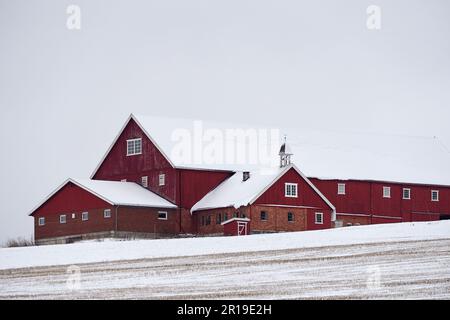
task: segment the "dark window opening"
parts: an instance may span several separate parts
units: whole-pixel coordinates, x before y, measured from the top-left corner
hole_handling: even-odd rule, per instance
[[[294,216],[292,212],[288,212],[287,216],[288,220],[288,222],[293,222],[294,220]]]
[[[261,211],[260,214],[260,220],[263,221],[267,221],[267,213],[265,211]]]

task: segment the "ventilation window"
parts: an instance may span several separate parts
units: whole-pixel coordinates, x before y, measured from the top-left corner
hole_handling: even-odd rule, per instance
[[[145,188],[149,187],[148,186],[148,176],[144,176],[142,177],[141,178],[141,185]]]
[[[411,190],[408,188],[403,188],[403,199],[406,200],[410,200],[411,198]]]
[[[165,184],[165,174],[160,174],[159,177],[159,186],[164,186]]]
[[[346,185],[343,183],[338,183],[338,195],[345,195],[346,193]]]

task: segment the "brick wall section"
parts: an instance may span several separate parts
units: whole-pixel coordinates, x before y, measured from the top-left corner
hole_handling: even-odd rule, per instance
[[[223,226],[216,220],[220,213],[221,222],[225,221],[225,218],[230,219],[234,217],[234,214],[239,217],[249,217],[249,207],[242,207],[238,210],[232,207],[224,208],[207,210],[195,212],[193,216],[194,218],[194,223],[196,230],[198,234],[223,234]],[[210,217],[210,224],[202,225],[202,217],[204,217],[206,223],[207,217]]]
[[[118,231],[140,232],[145,233],[168,234],[178,234],[179,226],[179,211],[175,209],[140,208],[138,207],[119,207],[118,212]],[[167,220],[162,220],[158,219],[158,211],[164,211],[168,213]]]
[[[115,219],[114,210],[112,207],[108,207],[111,211],[111,218],[104,218],[104,211],[107,207],[100,209],[88,209],[81,211],[72,211],[48,214],[38,214],[34,216],[35,232],[35,240],[49,238],[78,235],[88,233],[102,232],[114,230],[114,223]],[[45,217],[45,226],[38,226],[38,221],[39,217]],[[86,221],[82,221],[82,212],[86,212],[85,211],[89,213],[89,219]],[[66,214],[66,223],[60,224],[60,214]],[[73,213],[75,214],[75,218],[71,218]]]
[[[276,207],[270,206],[254,205],[251,209],[251,228],[252,232],[268,232],[291,231],[300,231],[307,230],[307,209],[301,208]],[[262,211],[266,212],[267,220],[265,221],[261,220],[261,213]],[[288,221],[288,212],[293,213],[293,222]]]

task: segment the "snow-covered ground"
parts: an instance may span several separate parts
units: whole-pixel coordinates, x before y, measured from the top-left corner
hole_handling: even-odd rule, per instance
[[[228,298],[450,298],[450,221],[409,223],[352,227],[319,231],[234,237],[157,240],[91,242],[66,245],[0,249],[0,298]],[[70,270],[80,271],[79,287],[73,288]]]

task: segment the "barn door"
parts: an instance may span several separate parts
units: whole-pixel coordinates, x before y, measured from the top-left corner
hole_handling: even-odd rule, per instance
[[[245,222],[238,222],[238,236],[245,235],[247,235],[247,223]]]

